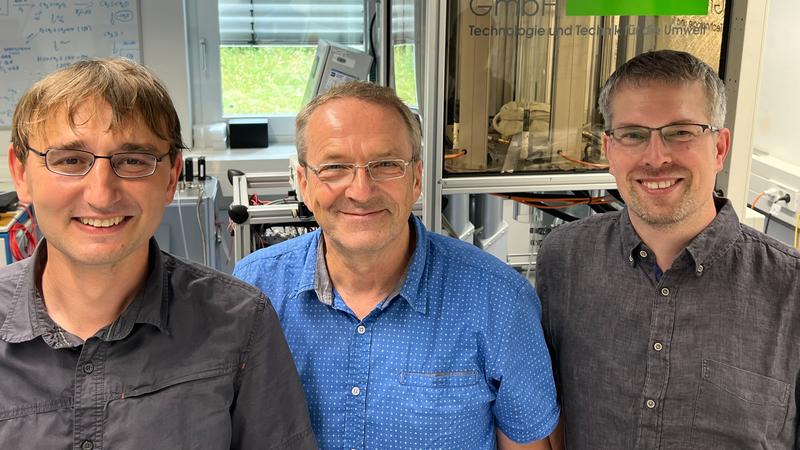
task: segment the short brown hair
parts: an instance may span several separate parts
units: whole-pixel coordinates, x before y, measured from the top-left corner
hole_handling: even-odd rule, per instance
[[[622,65],[610,76],[603,87],[599,96],[599,107],[604,119],[606,129],[611,127],[612,117],[611,102],[616,91],[622,86],[638,86],[652,82],[664,83],[670,85],[699,82],[705,90],[707,114],[712,126],[723,127],[726,114],[726,93],[724,84],[717,73],[707,64],[698,58],[686,52],[671,50],[657,50],[643,53],[633,58]]]
[[[315,110],[321,106],[334,100],[340,99],[351,98],[386,107],[397,112],[403,120],[407,132],[407,136],[412,149],[412,160],[421,160],[421,142],[422,138],[420,122],[416,116],[397,95],[395,91],[391,88],[362,81],[353,81],[335,86],[328,91],[311,100],[298,114],[296,118],[296,144],[299,162],[304,165],[306,161],[307,146],[305,134],[309,119]]]
[[[50,74],[33,85],[22,97],[16,107],[12,122],[12,142],[18,159],[25,162],[31,136],[42,129],[46,120],[63,107],[66,112],[70,126],[77,127],[74,119],[77,109],[87,101],[102,100],[109,104],[113,116],[108,130],[113,130],[133,120],[140,120],[159,138],[169,142],[169,157],[173,165],[179,153],[187,148],[182,141],[180,123],[172,101],[165,87],[150,70],[132,60],[114,57],[82,60]]]

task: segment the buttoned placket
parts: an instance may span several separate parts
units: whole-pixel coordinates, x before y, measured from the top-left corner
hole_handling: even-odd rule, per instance
[[[104,409],[105,401],[104,395],[105,389],[105,363],[107,343],[93,336],[83,344],[75,369],[74,402],[73,412],[74,416],[73,444],[75,449],[86,450],[97,450],[103,448]]]
[[[652,309],[648,347],[645,383],[642,390],[637,448],[659,448],[663,415],[663,401],[669,381],[670,361],[670,351],[675,320],[677,288],[681,271],[674,268],[663,273],[660,279],[653,285]],[[636,253],[642,274],[655,281],[654,273],[647,273],[648,269],[656,264],[654,256],[643,247]]]
[[[362,321],[356,322],[350,334],[351,340],[349,347],[347,389],[345,442],[349,449],[363,449],[366,445],[366,402],[368,391],[368,381],[370,369],[372,332],[375,322],[375,317],[379,314],[379,310],[375,310]]]

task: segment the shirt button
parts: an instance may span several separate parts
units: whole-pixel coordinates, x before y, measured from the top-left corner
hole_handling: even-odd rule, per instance
[[[671,291],[667,288],[665,287],[661,289],[661,294],[666,297],[667,296],[669,296],[670,292]]]
[[[351,389],[351,393],[353,396],[357,396],[360,395],[361,391],[359,387],[356,386]]]
[[[632,255],[629,255],[629,261],[632,262],[634,261],[634,259]]]
[[[363,335],[366,331],[366,327],[363,325],[359,325],[356,330],[358,334],[362,334]]]
[[[94,368],[93,364],[91,363],[87,363],[83,365],[83,372],[87,374],[91,374],[93,372]],[[90,441],[86,441],[84,442],[88,442]],[[91,446],[91,441],[90,444]]]
[[[649,398],[646,402],[646,404],[647,408],[652,409],[654,408],[656,404],[654,400],[650,399]]]
[[[640,257],[645,258],[648,256],[647,252],[643,250],[639,250],[641,251],[639,253]]]
[[[653,348],[657,351],[661,351],[663,349],[663,345],[659,342],[656,342],[653,346]]]
[[[702,273],[704,269],[704,267],[701,263],[701,265],[698,265],[696,269],[697,273]]]
[[[84,440],[81,444],[81,449],[84,450],[92,450],[94,446],[92,441],[88,440]]]

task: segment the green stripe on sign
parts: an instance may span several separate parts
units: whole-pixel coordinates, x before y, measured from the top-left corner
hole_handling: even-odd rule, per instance
[[[566,0],[567,16],[661,16],[684,15],[708,15],[708,0]]]

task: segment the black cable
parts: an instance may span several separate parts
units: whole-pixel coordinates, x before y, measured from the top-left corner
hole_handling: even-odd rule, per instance
[[[560,194],[538,193],[521,192],[516,192],[512,193],[506,193],[500,194],[506,196],[511,196],[525,198],[539,200],[556,199],[571,198],[587,200],[591,198],[588,196],[579,196],[562,193]]]
[[[604,212],[614,212],[618,211],[618,209],[612,205],[610,204],[597,204],[598,207],[604,210]]]
[[[373,36],[374,32],[374,28],[377,14],[377,11],[373,11],[369,26],[369,37],[370,53],[372,57],[372,63],[369,71],[373,76],[374,79],[377,80],[376,67],[377,69],[377,55],[375,49]]]
[[[617,209],[609,206],[611,205],[601,204],[591,204],[591,203],[587,205],[595,212],[600,213],[613,212]],[[591,194],[587,191],[571,191],[576,195],[580,196],[581,198],[592,199]]]
[[[594,212],[599,213],[606,213],[616,211],[615,209],[610,210],[604,207],[607,205],[597,204],[588,204],[588,205]]]
[[[579,218],[563,212],[563,211],[556,209],[540,209],[540,210],[566,222],[572,222],[580,219]],[[529,203],[530,206],[537,207],[537,204],[533,203]],[[547,206],[542,203],[538,204],[542,206]]]
[[[763,233],[766,234],[768,234],[768,228],[770,224],[772,216],[771,214],[767,214],[766,217]]]
[[[624,199],[621,196],[618,190],[614,189],[610,189],[606,191],[607,193],[613,197],[620,203],[624,205],[625,203]]]

